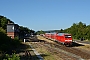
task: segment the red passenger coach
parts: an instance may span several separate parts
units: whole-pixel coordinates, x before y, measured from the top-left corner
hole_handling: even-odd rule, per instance
[[[45,37],[49,39],[55,39],[57,34],[55,33],[45,33]]]
[[[45,37],[49,39],[51,39],[51,33],[45,33]]]
[[[72,38],[71,34],[65,33],[45,33],[45,37],[49,39],[53,39],[54,40],[64,44],[65,45],[72,45]]]

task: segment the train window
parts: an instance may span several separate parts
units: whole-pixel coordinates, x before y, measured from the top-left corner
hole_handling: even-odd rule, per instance
[[[71,36],[69,35],[65,35],[65,38],[71,38]]]

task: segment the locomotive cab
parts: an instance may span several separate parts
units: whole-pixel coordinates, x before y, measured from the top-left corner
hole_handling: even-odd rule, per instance
[[[65,43],[63,44],[68,45],[72,45],[72,36],[70,35],[65,35]]]

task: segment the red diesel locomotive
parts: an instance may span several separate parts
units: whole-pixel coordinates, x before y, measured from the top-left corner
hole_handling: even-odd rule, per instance
[[[65,33],[45,33],[45,35],[44,36],[49,39],[52,39],[61,43],[65,45],[67,45],[71,46],[72,44],[72,40],[73,42],[71,34]]]

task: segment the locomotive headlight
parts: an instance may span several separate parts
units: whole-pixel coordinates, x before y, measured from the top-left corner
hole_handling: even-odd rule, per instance
[[[67,36],[70,37],[72,36]]]
[[[67,41],[73,41],[71,40],[64,40]]]

